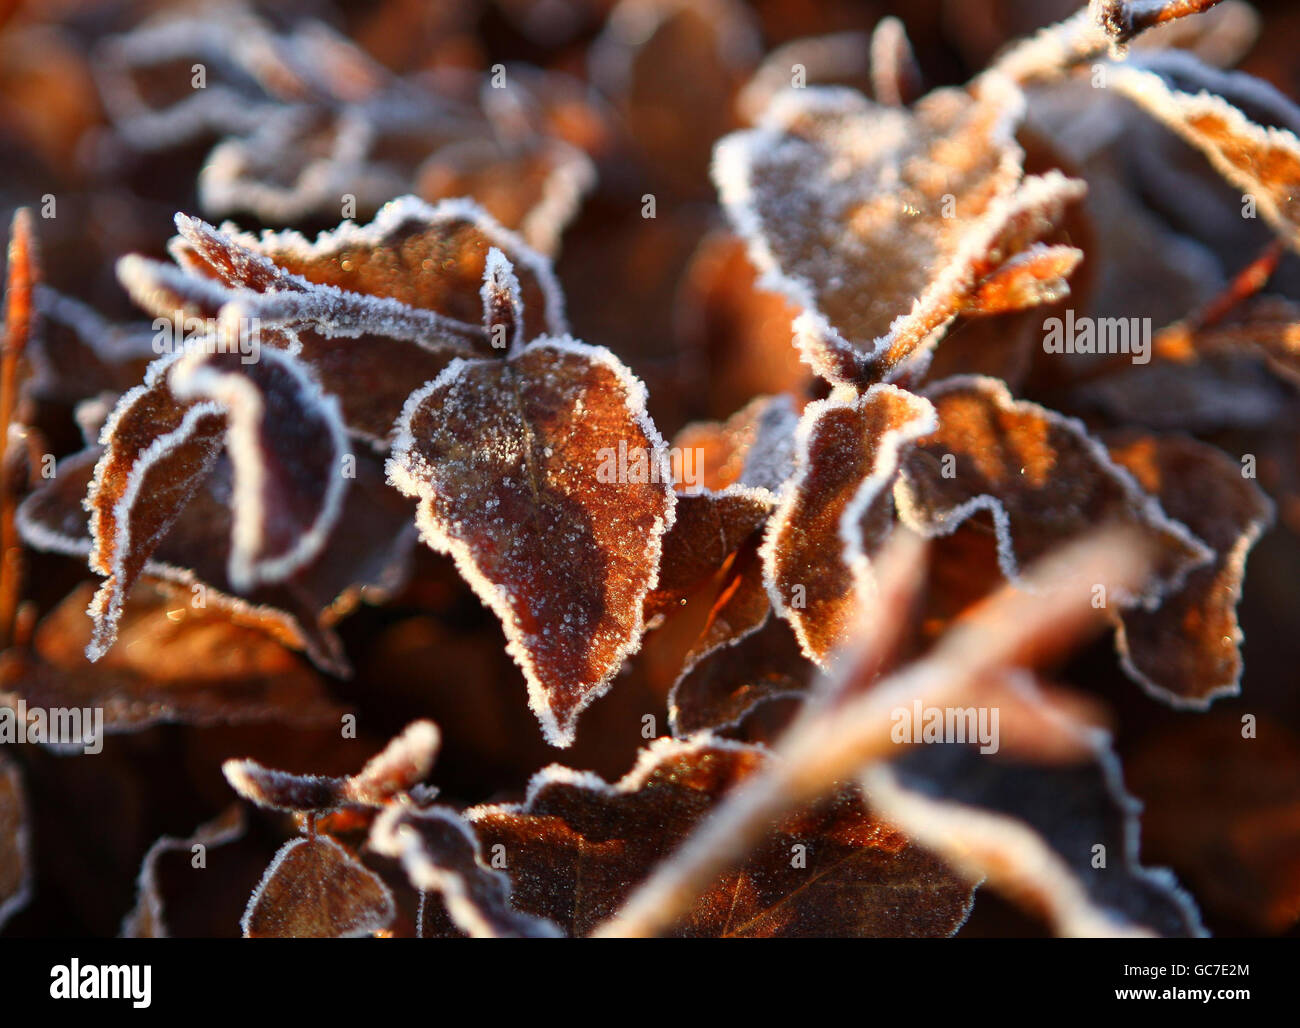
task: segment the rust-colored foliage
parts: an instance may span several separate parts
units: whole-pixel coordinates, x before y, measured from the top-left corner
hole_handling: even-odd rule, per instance
[[[1010,915],[980,897],[997,890],[1033,928],[1067,936],[1291,932],[1300,920],[1294,609],[1300,525],[1300,112],[1266,27],[1281,14],[1233,0],[1097,0],[1045,27],[1014,2],[834,4],[683,0],[326,4],[166,6],[107,1],[93,18],[31,4],[0,19],[0,136],[9,231],[0,391],[0,925],[13,935],[324,937],[839,937],[986,935]]]

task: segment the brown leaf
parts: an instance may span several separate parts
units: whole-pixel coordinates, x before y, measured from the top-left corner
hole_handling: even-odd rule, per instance
[[[271,721],[297,726],[336,725],[344,709],[331,701],[318,676],[265,633],[234,624],[220,614],[193,605],[190,594],[179,597],[142,582],[125,601],[119,632],[120,642],[92,669],[84,654],[91,630],[84,613],[94,590],[88,582],[71,592],[37,627],[30,656],[15,650],[0,656],[0,697],[11,706],[21,699],[33,708],[95,708],[102,711],[105,732],[129,732],[160,723],[209,725]]]
[[[431,770],[440,745],[440,735],[436,726],[428,720],[413,722],[355,775],[340,777],[294,774],[266,767],[251,759],[225,761],[222,769],[229,784],[244,798],[264,808],[304,813],[325,811],[347,805],[382,807],[397,797],[408,793],[424,780]]]
[[[230,546],[226,574],[237,593],[284,581],[318,557],[339,518],[348,481],[342,464],[346,443],[337,407],[296,360],[279,351],[265,350],[257,362],[245,363],[233,354],[196,352],[176,358],[164,358],[151,367],[146,383],[124,396],[100,435],[104,447],[86,503],[91,511],[91,567],[108,577],[90,609],[97,628],[87,655],[98,660],[113,643],[123,599],[215,464],[224,439],[232,470]]]
[[[915,440],[936,428],[934,409],[925,399],[889,385],[876,385],[861,395],[843,386],[825,400],[807,406],[797,433],[796,472],[783,488],[776,511],[768,525],[763,544],[764,577],[774,610],[791,624],[807,657],[825,666],[850,627],[860,602],[867,602],[872,590],[870,559],[890,533],[893,523],[892,487],[905,449]]]
[[[660,740],[642,752],[636,768],[614,785],[555,765],[533,777],[525,804],[473,807],[466,815],[483,845],[504,845],[517,908],[550,919],[572,935],[583,935],[614,912],[652,867],[688,835],[719,797],[762,766],[765,750],[704,735],[686,741]],[[723,875],[680,922],[677,935],[698,937],[947,936],[959,927],[969,912],[970,891],[953,880],[943,866],[868,812],[854,789],[846,789],[832,799],[780,821],[738,870]]]
[[[30,899],[32,874],[27,803],[18,766],[5,755],[0,754],[0,928],[16,913],[24,907]]]
[[[682,493],[676,497],[674,524],[664,537],[659,580],[644,602],[646,621],[657,615],[669,613],[685,601],[686,596],[719,572],[728,559],[763,527],[776,501],[769,491],[734,485],[720,492]]]
[[[510,877],[485,863],[478,840],[465,821],[449,808],[394,806],[386,810],[373,824],[368,845],[377,852],[400,860],[412,884],[423,893],[437,893],[455,927],[473,937],[549,937],[561,934],[558,928],[546,920],[516,911],[512,905]]]
[[[241,837],[246,827],[242,809],[235,804],[216,818],[198,827],[193,834],[185,838],[162,836],[151,845],[142,862],[137,882],[137,904],[123,921],[121,936],[127,938],[170,938],[173,930],[166,907],[167,897],[160,874],[160,865],[166,858],[180,855],[191,870],[199,870],[191,864],[193,847],[200,847],[204,856],[203,872],[207,871],[208,852]],[[213,872],[221,871],[219,866],[213,866]],[[199,884],[204,880],[202,876],[197,876]],[[192,886],[197,884],[192,880],[186,883]]]
[[[1221,175],[1257,203],[1259,212],[1292,249],[1300,249],[1300,111],[1293,103],[1267,83],[1241,73],[1222,72],[1205,65],[1188,53],[1175,51],[1150,55],[1114,67],[1109,73],[1113,86],[1202,152]]]
[[[706,632],[683,673],[674,685],[668,699],[670,729],[674,737],[683,738],[704,730],[722,731],[738,727],[752,711],[768,701],[802,696],[817,669],[803,654],[798,641],[788,623],[772,615],[761,585],[751,591],[763,601],[759,614],[727,627],[727,632]]]
[[[918,441],[912,452],[904,458],[895,496],[901,521],[926,536],[947,534],[980,510],[992,513],[1003,573],[1015,581],[1023,567],[1068,541],[1106,524],[1128,525],[1143,531],[1158,548],[1152,578],[1139,596],[1109,596],[1107,603],[1152,605],[1164,594],[1181,583],[1188,571],[1209,561],[1213,553],[1182,524],[1171,519],[1078,423],[1030,402],[1014,400],[1000,381],[981,378],[955,378],[936,384],[925,392],[937,410],[939,431]]]
[[[1213,447],[1179,436],[1153,437],[1127,431],[1104,437],[1113,460],[1128,470],[1145,490],[1157,497],[1168,514],[1183,523],[1215,552],[1210,564],[1191,570],[1180,589],[1165,598],[1157,610],[1127,610],[1118,617],[1117,647],[1127,673],[1152,694],[1175,705],[1203,708],[1218,697],[1238,693],[1242,668],[1240,645],[1243,637],[1236,616],[1249,549],[1273,520],[1273,506],[1263,492],[1243,474],[1243,466]]]
[[[874,104],[849,90],[817,89],[788,90],[776,99],[757,129],[727,137],[718,146],[713,175],[732,222],[749,243],[751,258],[763,273],[761,287],[778,289],[804,310],[795,323],[797,344],[813,370],[830,381],[864,383],[923,367],[937,330],[975,303],[981,280],[1048,233],[1066,203],[1083,195],[1083,184],[1056,173],[1025,178],[1022,174],[1023,153],[1012,138],[1023,109],[1023,98],[1009,82],[986,83],[978,97],[951,88],[928,94],[912,111]]]
[[[934,850],[974,882],[986,876],[990,885],[1047,920],[1060,935],[1107,936],[1157,933],[1166,936],[1204,935],[1196,908],[1168,871],[1143,868],[1138,862],[1137,804],[1124,792],[1119,765],[1104,731],[1071,725],[1058,715],[1049,717],[1029,733],[1031,744],[1049,723],[1074,737],[1083,754],[1045,762],[1042,755],[1012,751],[982,754],[979,745],[913,745],[902,758],[873,767],[863,778],[863,786],[875,807],[919,844]],[[927,722],[915,723],[914,711],[904,710],[918,736]]]
[[[367,936],[387,928],[397,913],[392,895],[380,878],[357,861],[345,848],[327,836],[295,837],[280,849],[250,898],[241,925],[245,938],[330,938]]]
[[[417,518],[423,539],[435,550],[451,554],[463,576],[503,623],[510,651],[528,679],[531,705],[548,740],[559,746],[572,742],[578,713],[605,690],[626,656],[638,648],[643,628],[642,605],[657,576],[663,535],[673,522],[674,500],[663,443],[645,411],[645,388],[609,352],[565,339],[542,338],[505,361],[453,362],[438,379],[411,395],[387,469],[394,486],[421,501]]]

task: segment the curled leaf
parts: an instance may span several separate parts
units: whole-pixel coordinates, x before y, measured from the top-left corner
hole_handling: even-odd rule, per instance
[[[992,513],[1003,573],[1014,580],[1020,569],[1065,542],[1106,524],[1127,525],[1150,537],[1158,553],[1149,583],[1136,597],[1121,593],[1108,602],[1154,606],[1162,595],[1177,587],[1191,569],[1207,562],[1213,553],[1182,524],[1170,518],[1077,422],[1029,402],[1014,400],[1003,384],[992,378],[951,378],[925,391],[937,412],[939,430],[919,440],[904,461],[894,495],[901,521],[925,536],[947,534],[980,510]]]
[[[796,470],[785,486],[765,534],[762,552],[765,581],[774,610],[791,624],[807,657],[824,666],[852,623],[860,598],[871,595],[870,557],[886,539],[893,523],[892,487],[907,445],[936,428],[935,412],[927,400],[893,386],[876,385],[861,395],[843,388],[806,408],[796,436]]]
[[[1242,669],[1240,647],[1243,636],[1236,617],[1248,551],[1274,517],[1271,501],[1243,473],[1243,466],[1213,447],[1179,436],[1152,437],[1133,433],[1119,433],[1106,438],[1111,456],[1154,496],[1171,516],[1179,519],[1215,552],[1211,563],[1191,570],[1182,586],[1153,611],[1129,610],[1119,615],[1117,646],[1126,671],[1149,692],[1178,706],[1204,707],[1217,697],[1237,693]]]
[[[478,841],[463,819],[447,808],[431,807],[417,810],[407,806],[394,806],[385,811],[372,827],[368,845],[377,852],[400,859],[413,885],[424,893],[437,893],[455,926],[473,937],[546,937],[560,934],[556,926],[543,919],[516,911],[511,903],[511,881],[505,873],[494,869],[484,861]]]
[[[813,370],[834,383],[862,383],[900,375],[910,366],[923,366],[936,332],[969,306],[977,306],[980,281],[1047,233],[1067,203],[1082,196],[1084,186],[1057,173],[1023,178],[1023,153],[1012,138],[1023,109],[1023,98],[1010,83],[997,79],[976,95],[941,89],[920,100],[913,110],[877,105],[846,89],[789,90],[776,98],[757,129],[726,137],[717,148],[713,176],[732,222],[749,243],[751,258],[764,274],[759,285],[780,290],[804,311],[796,322],[796,341]]]

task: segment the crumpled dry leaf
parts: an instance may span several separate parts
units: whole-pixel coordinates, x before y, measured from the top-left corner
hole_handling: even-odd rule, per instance
[[[1006,80],[991,79],[976,96],[955,89],[935,90],[909,110],[874,104],[850,90],[818,88],[785,91],[776,98],[757,129],[729,136],[717,145],[713,176],[731,221],[748,242],[751,258],[763,273],[760,286],[778,289],[804,310],[796,322],[796,343],[815,372],[833,382],[864,383],[921,369],[939,331],[962,311],[978,306],[981,283],[1048,233],[1067,203],[1083,195],[1083,184],[1057,173],[1023,177],[1023,153],[1012,138],[1025,106],[1021,93]],[[1058,298],[1064,283],[1030,265],[1001,271],[1002,279],[1046,274],[1044,295]],[[996,289],[1003,302],[1040,302],[1037,291],[1021,285],[1011,288]],[[1060,272],[1077,259],[1062,252],[1047,264]]]
[[[388,469],[391,483],[421,501],[417,521],[426,544],[453,557],[462,575],[502,621],[509,650],[528,680],[530,703],[549,742],[563,746],[573,742],[578,714],[606,690],[625,657],[638,648],[643,628],[643,602],[657,579],[663,536],[673,523],[675,500],[663,442],[645,410],[646,388],[608,351],[563,338],[540,337],[502,361],[453,361],[442,375],[409,397]]]
[[[364,937],[388,928],[397,913],[393,896],[384,882],[331,837],[319,835],[293,838],[280,849],[251,896],[241,926],[245,938],[321,938]]]
[[[123,397],[99,437],[104,448],[86,500],[91,514],[91,568],[108,577],[90,610],[98,628],[87,653],[94,661],[113,644],[124,598],[213,466],[224,442],[233,473],[230,505],[232,520],[227,576],[238,593],[287,580],[318,557],[338,521],[349,480],[343,466],[346,443],[336,401],[324,395],[302,364],[283,351],[265,350],[257,362],[244,362],[237,354],[196,352],[155,362],[142,385]]]
[[[479,842],[464,820],[449,808],[393,806],[384,811],[372,826],[368,845],[377,852],[399,859],[413,885],[424,894],[437,894],[455,926],[472,937],[551,937],[563,934],[551,922],[519,912],[512,906],[510,877],[485,863]]]
[[[1031,735],[1031,752],[979,753],[979,745],[917,745],[891,763],[873,766],[862,778],[869,802],[919,844],[936,851],[976,882],[982,878],[1051,923],[1058,935],[1148,935],[1181,936],[1205,934],[1195,907],[1168,871],[1145,868],[1138,863],[1137,803],[1124,791],[1119,764],[1103,730],[1072,725],[1049,713]],[[1075,740],[1084,754],[1063,754],[1048,762],[1032,751],[1047,726]]]
[[[1153,606],[1165,594],[1179,586],[1190,570],[1211,560],[1213,552],[1180,523],[1170,518],[1077,422],[1027,401],[1016,401],[999,380],[973,377],[948,379],[924,391],[937,411],[939,431],[918,441],[904,460],[894,496],[900,520],[924,536],[947,534],[978,511],[992,514],[1003,573],[1014,581],[1023,567],[1060,545],[1104,524],[1129,525],[1150,536],[1158,551],[1150,580],[1138,596],[1110,595],[1106,604]]]
[[[1168,514],[1182,522],[1215,552],[1211,563],[1191,570],[1181,587],[1163,600],[1156,610],[1129,609],[1118,615],[1117,648],[1127,673],[1148,691],[1177,706],[1203,708],[1218,697],[1238,693],[1242,667],[1240,647],[1243,638],[1236,614],[1249,549],[1273,520],[1273,504],[1244,473],[1242,465],[1215,448],[1181,436],[1152,437],[1129,431],[1104,436],[1111,458],[1133,475],[1142,488],[1157,498]]]
[[[789,623],[773,615],[760,582],[748,588],[747,617],[738,618],[734,610],[742,605],[736,601],[717,604],[726,614],[713,613],[715,623],[722,615],[730,619],[725,627],[703,633],[704,645],[698,645],[668,696],[669,726],[674,737],[683,738],[707,729],[721,733],[737,728],[758,707],[770,701],[802,697],[817,668],[805,657]]]
[[[484,846],[505,845],[516,907],[555,922],[571,935],[583,935],[614,912],[657,862],[685,838],[719,796],[762,765],[764,749],[718,739],[705,734],[686,741],[660,740],[642,752],[637,767],[612,786],[595,776],[553,766],[533,777],[525,804],[471,807],[465,814]],[[943,866],[866,811],[858,795],[851,789],[776,825],[742,867],[721,877],[678,926],[681,936],[771,937],[792,936],[947,936],[963,923],[969,910],[970,891],[953,880]]]
[[[32,871],[26,799],[18,766],[5,755],[0,752],[0,928],[30,900]]]
[[[336,724],[345,710],[329,698],[318,675],[266,634],[231,622],[219,612],[193,606],[193,595],[174,596],[165,588],[142,582],[125,602],[119,632],[121,644],[108,652],[97,667],[88,666],[84,653],[92,630],[84,615],[94,590],[87,582],[70,593],[36,628],[31,654],[15,650],[0,655],[0,701],[11,706],[24,699],[29,708],[94,708],[102,710],[104,732],[131,732],[159,723],[206,725],[270,721],[303,727]]]
[[[1260,213],[1292,249],[1300,249],[1300,114],[1293,103],[1265,82],[1243,73],[1218,71],[1184,52],[1170,51],[1134,58],[1109,70],[1113,86],[1204,153],[1221,175],[1256,201]]]
[[[933,407],[926,399],[883,383],[861,394],[844,387],[807,407],[796,433],[796,471],[782,488],[777,509],[768,525],[761,553],[766,587],[774,610],[791,624],[807,657],[825,666],[850,627],[860,604],[869,601],[873,586],[869,561],[891,532],[894,521],[893,485],[908,445],[938,428]]]
[[[250,759],[226,761],[222,769],[229,784],[245,799],[265,808],[304,813],[322,812],[345,806],[381,807],[416,788],[432,769],[440,744],[440,734],[433,722],[414,721],[355,775],[340,777],[294,774],[266,767]]]

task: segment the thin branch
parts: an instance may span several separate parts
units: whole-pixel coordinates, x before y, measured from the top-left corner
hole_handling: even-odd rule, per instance
[[[898,750],[891,736],[893,711],[920,698],[924,705],[941,706],[978,688],[1001,668],[1019,665],[1046,648],[1056,649],[1097,622],[1101,613],[1090,604],[1093,586],[1100,581],[1136,593],[1150,565],[1148,546],[1132,532],[1104,530],[1088,540],[1068,546],[1031,569],[1018,587],[1006,586],[976,608],[945,635],[930,654],[858,695],[843,681],[828,684],[829,693],[852,697],[798,722],[779,740],[772,759],[759,774],[736,789],[698,830],[634,892],[622,909],[593,933],[602,937],[647,937],[667,931],[718,876],[743,859],[758,839],[781,817],[833,790],[838,783],[853,779],[873,763],[891,758]],[[860,661],[849,660],[838,675],[850,677],[860,672]]]

